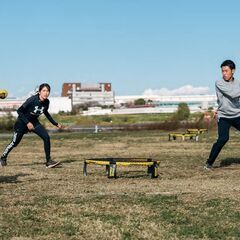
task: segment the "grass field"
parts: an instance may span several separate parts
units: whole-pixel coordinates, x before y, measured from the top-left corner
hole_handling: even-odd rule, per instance
[[[109,115],[93,116],[71,115],[64,115],[58,114],[54,115],[54,119],[55,119],[63,124],[63,126],[68,127],[72,125],[90,126],[99,125],[105,125],[109,126],[114,125],[123,125],[141,123],[156,123],[163,122],[172,118],[173,114],[171,113],[161,113],[159,114],[143,114],[121,115]],[[47,119],[43,117],[42,120],[45,126],[50,127],[52,127],[48,120]],[[190,120],[195,119],[199,117],[199,114],[191,114]]]
[[[63,168],[46,169],[43,164],[44,155],[42,141],[34,136],[26,136],[9,157],[8,166],[0,169],[0,239],[7,239],[103,239],[227,239],[240,239],[240,149],[239,134],[233,131],[231,135],[231,139],[222,152],[216,162],[216,166],[213,171],[204,171],[203,165],[209,153],[211,145],[216,137],[214,133],[204,135],[199,142],[191,142],[169,141],[166,133],[155,131],[145,132],[126,132],[90,134],[64,133],[52,135],[52,157],[63,162]],[[152,157],[161,161],[159,172],[161,176],[157,179],[150,179],[146,172],[146,167],[118,167],[118,179],[108,179],[104,173],[104,166],[89,165],[88,177],[82,177],[83,158],[94,157],[109,157],[107,156],[130,157]],[[10,139],[10,137],[1,137],[0,146],[1,152]]]

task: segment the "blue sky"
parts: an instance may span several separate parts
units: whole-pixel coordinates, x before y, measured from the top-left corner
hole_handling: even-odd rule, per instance
[[[0,88],[6,88],[12,96],[23,96],[42,82],[51,83],[53,94],[60,94],[62,82],[82,82],[86,83],[111,82],[117,95],[138,95],[149,89],[156,91],[164,88],[170,91],[189,85],[194,88],[209,87],[209,93],[214,93],[214,81],[221,76],[219,66],[224,59],[232,59],[240,67],[240,46],[239,17],[240,1],[206,0],[197,1],[183,0],[88,0],[34,0],[0,0]],[[236,76],[240,75],[238,70]]]

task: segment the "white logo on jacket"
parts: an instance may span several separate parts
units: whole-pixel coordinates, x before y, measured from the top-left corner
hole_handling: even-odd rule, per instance
[[[44,109],[44,107],[39,108],[39,106],[35,106],[35,110],[32,112],[37,115],[41,115],[43,113]]]

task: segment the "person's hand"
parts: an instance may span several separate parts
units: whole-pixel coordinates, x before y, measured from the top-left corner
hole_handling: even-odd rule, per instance
[[[28,122],[27,125],[27,127],[29,131],[34,130],[34,127],[32,123],[30,122]]]
[[[61,130],[62,126],[59,122],[58,125],[56,126],[59,130],[60,128]]]
[[[218,111],[216,110],[215,109],[213,117],[216,118],[217,118],[218,114]]]

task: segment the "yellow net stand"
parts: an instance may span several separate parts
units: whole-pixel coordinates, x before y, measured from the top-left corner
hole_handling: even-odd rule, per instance
[[[208,132],[208,129],[187,129],[187,131],[183,133],[176,133],[178,132],[170,133],[168,134],[169,140],[169,141],[173,140],[177,140],[175,139],[179,138],[183,141],[185,141],[187,139],[198,141],[199,140],[199,136],[204,133]]]
[[[84,161],[83,172],[84,176],[87,176],[87,165],[92,164],[101,165],[105,165],[106,167],[106,173],[109,179],[110,178],[117,178],[117,166],[146,166],[147,168],[147,173],[151,175],[151,178],[157,178],[158,176],[158,169],[160,162],[161,161],[154,160],[150,158],[93,158],[89,159],[85,159]]]
[[[191,134],[200,134],[208,132],[208,129],[187,129],[187,132]]]

